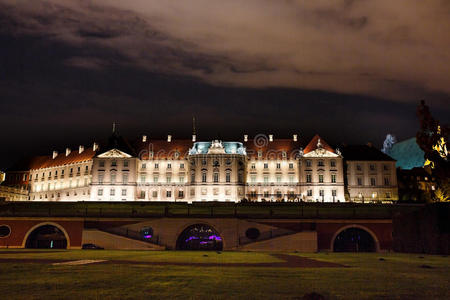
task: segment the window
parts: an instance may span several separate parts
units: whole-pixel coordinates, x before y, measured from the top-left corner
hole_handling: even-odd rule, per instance
[[[311,167],[312,165],[312,164],[311,160],[306,160],[306,165],[307,167]]]
[[[110,196],[115,196],[115,189],[110,189]]]
[[[268,163],[264,163],[264,169],[268,169]]]
[[[122,189],[121,194],[122,196],[126,196],[127,194],[127,189]]]
[[[158,183],[159,179],[159,177],[158,176],[154,176],[153,178],[153,182],[156,183]]]
[[[386,171],[390,170],[389,169],[389,166],[386,164],[383,165],[383,170]]]
[[[140,191],[140,197],[138,198],[142,199],[145,199],[145,191]]]
[[[171,163],[168,163],[167,165],[167,169],[171,169]]]
[[[207,182],[207,176],[206,172],[202,172],[202,182],[205,183]]]
[[[122,175],[123,183],[124,184],[128,184],[128,174],[124,174]]]
[[[359,164],[356,165],[356,170],[358,171],[362,171],[362,166]]]
[[[323,183],[324,181],[324,177],[321,173],[319,176],[319,183]]]
[[[184,163],[180,163],[180,169],[184,169]]]
[[[264,198],[269,198],[269,192],[268,191],[264,191]]]
[[[363,178],[359,177],[358,176],[357,181],[358,186],[362,186],[362,179]]]
[[[99,174],[98,176],[98,180],[100,184],[103,184],[103,180],[104,178],[103,174]]]
[[[155,163],[154,166],[155,169],[159,169],[159,164],[157,163]]]
[[[307,191],[307,196],[312,196],[312,190],[310,189],[308,190]]]
[[[281,183],[282,179],[280,175],[277,175],[276,177],[276,181],[277,183]]]
[[[391,198],[391,193],[389,192],[387,192],[385,196],[387,197],[385,198]]]
[[[323,197],[324,195],[324,190],[319,190],[319,196]]]
[[[331,174],[331,181],[332,183],[336,183],[336,174]]]
[[[105,161],[101,160],[100,162],[99,160],[99,167],[105,167]]]
[[[374,164],[370,164],[369,167],[370,171],[375,171],[375,165]]]
[[[213,181],[214,183],[218,183],[219,181],[219,173],[215,172],[213,174]]]
[[[336,161],[335,160],[331,160],[330,162],[330,166],[332,167],[336,167]]]
[[[281,164],[279,163],[277,163],[276,166],[277,169],[280,169],[281,168]]]
[[[191,172],[191,182],[194,183],[195,183],[195,172]]]
[[[141,183],[145,183],[146,181],[146,175],[141,175],[140,177],[140,181]]]
[[[289,163],[289,169],[293,169],[294,168],[294,164],[293,163]]]
[[[157,198],[158,194],[158,192],[156,191],[152,191],[152,196],[153,198]]]
[[[264,176],[264,178],[263,179],[265,184],[269,183],[269,177],[268,176]]]
[[[388,177],[385,177],[384,180],[384,185],[389,186],[390,185],[390,181]]]
[[[195,196],[195,189],[193,188],[191,189],[190,190],[190,196]]]
[[[179,190],[178,193],[178,198],[184,198],[184,191],[183,190]]]
[[[376,179],[374,178],[370,178],[370,182],[371,186],[375,186],[376,184]]]
[[[290,175],[289,178],[289,183],[294,183],[294,176]]]
[[[204,166],[208,163],[207,162],[204,158],[202,161],[202,165]]]
[[[171,176],[166,176],[166,181],[167,183],[171,183]]]
[[[226,172],[226,182],[229,183],[231,182],[231,173],[230,172]]]
[[[124,160],[123,162],[123,166],[126,167],[130,166],[129,165],[129,161],[128,160]]]
[[[166,196],[167,198],[171,198],[171,191],[169,190],[166,191]]]
[[[184,183],[185,179],[185,177],[184,176],[180,176],[179,179],[179,183]]]
[[[258,158],[261,158],[262,156],[262,152],[260,149],[258,152]]]
[[[256,167],[255,163],[252,163],[251,165],[251,169],[256,169]]]
[[[142,169],[146,169],[146,163],[142,163],[141,167]]]
[[[102,196],[103,194],[103,189],[98,189],[98,193],[97,191],[98,196]]]
[[[323,160],[319,160],[318,162],[318,166],[323,167],[324,165],[324,161]]]
[[[312,181],[312,175],[310,174],[306,174],[306,181],[307,183],[311,183]]]
[[[220,165],[218,160],[214,160],[213,162],[213,166],[215,167],[219,167]]]
[[[110,178],[111,176],[111,183],[114,183],[112,184],[116,183],[116,175],[115,174],[111,174]]]
[[[281,198],[282,196],[282,195],[281,191],[277,190],[279,191],[276,191],[276,196],[277,198]]]
[[[113,167],[116,167],[117,165],[117,163],[114,159],[111,163],[112,168]]]
[[[337,196],[337,190],[332,190],[332,196],[335,197]]]
[[[251,178],[251,183],[256,183],[256,176],[252,175],[250,178]]]

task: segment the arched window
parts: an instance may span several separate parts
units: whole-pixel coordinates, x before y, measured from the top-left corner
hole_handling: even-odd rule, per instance
[[[226,182],[229,183],[231,182],[231,172],[230,171],[226,171]]]
[[[214,183],[218,183],[219,181],[219,173],[218,172],[214,172],[213,175],[213,181]]]

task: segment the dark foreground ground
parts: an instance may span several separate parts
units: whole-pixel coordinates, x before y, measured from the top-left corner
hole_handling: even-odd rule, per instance
[[[384,253],[345,254],[337,253],[302,254],[296,253],[214,252],[178,252],[79,250],[63,251],[25,250],[0,250],[0,299],[161,299],[185,298],[206,299],[302,299],[305,294],[315,292],[323,295],[327,299],[450,299],[450,258],[445,256]]]

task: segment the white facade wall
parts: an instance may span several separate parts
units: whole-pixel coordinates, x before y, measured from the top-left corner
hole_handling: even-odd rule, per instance
[[[347,175],[349,196],[351,201],[394,201],[398,200],[398,192],[396,170],[395,165],[395,161],[347,161]]]

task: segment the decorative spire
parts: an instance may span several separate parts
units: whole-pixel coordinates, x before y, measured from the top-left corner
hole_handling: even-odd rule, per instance
[[[193,116],[192,119],[192,125],[193,131],[192,131],[193,133],[191,134],[196,135],[196,123],[195,116]]]

